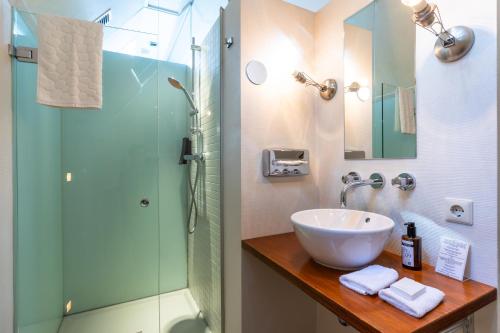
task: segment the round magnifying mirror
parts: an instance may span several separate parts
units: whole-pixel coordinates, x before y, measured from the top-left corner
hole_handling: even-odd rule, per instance
[[[256,85],[260,85],[264,83],[267,79],[267,70],[264,64],[258,61],[254,60],[252,60],[247,64],[246,69],[246,74],[249,81]]]

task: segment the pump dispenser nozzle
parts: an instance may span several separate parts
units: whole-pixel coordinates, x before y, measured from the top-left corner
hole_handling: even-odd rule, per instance
[[[404,224],[406,227],[407,225],[407,236],[411,238],[415,238],[417,234],[417,231],[416,226],[414,222],[409,222]]]

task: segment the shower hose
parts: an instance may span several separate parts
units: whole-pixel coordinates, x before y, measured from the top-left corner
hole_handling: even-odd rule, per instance
[[[190,175],[188,176],[188,180],[191,198],[189,205],[188,218],[187,217],[188,230],[189,234],[193,234],[196,229],[198,221],[198,208],[196,200],[196,191],[198,184],[199,174],[201,161],[197,160],[195,161],[196,165],[195,178],[193,183]],[[194,210],[194,214],[193,223],[191,220],[193,216],[193,209]]]

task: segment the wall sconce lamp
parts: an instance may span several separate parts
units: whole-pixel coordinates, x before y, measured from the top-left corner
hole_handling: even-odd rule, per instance
[[[312,86],[317,88],[320,92],[320,96],[325,100],[331,100],[336,94],[338,88],[336,80],[332,79],[327,79],[321,84],[315,81],[309,76],[305,72],[293,72],[293,77],[299,82],[308,86]]]
[[[413,18],[414,23],[429,31],[438,37],[434,49],[435,56],[441,61],[447,63],[457,61],[466,55],[471,49],[475,40],[475,36],[472,29],[464,26],[456,26],[449,29],[445,28],[442,21],[438,6],[434,4],[429,3],[425,0],[401,0],[403,4],[412,8],[414,13]]]
[[[344,92],[347,93],[356,93],[357,96],[360,101],[365,102],[370,99],[371,94],[370,89],[370,88],[366,86],[362,86],[357,82],[353,82],[348,86],[344,88]]]

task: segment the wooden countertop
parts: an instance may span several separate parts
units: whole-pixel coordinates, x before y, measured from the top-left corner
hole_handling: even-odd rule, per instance
[[[293,233],[272,236],[243,240],[242,246],[332,312],[353,327],[361,332],[405,333],[411,332],[428,333],[435,333],[445,329],[490,303],[495,301],[497,297],[496,289],[487,285],[470,280],[465,282],[460,282],[436,273],[433,267],[426,265],[422,271],[416,272],[402,268],[400,257],[385,251],[374,263],[396,269],[401,277],[408,277],[424,284],[438,288],[446,294],[444,302],[421,319],[416,319],[393,307],[376,296],[363,296],[339,284],[339,276],[346,273],[324,267],[314,262],[301,246]]]

